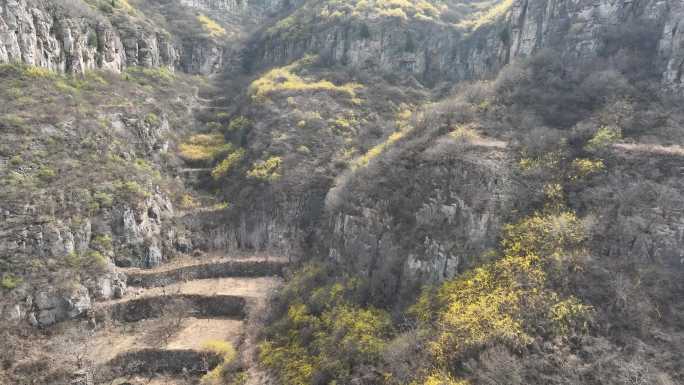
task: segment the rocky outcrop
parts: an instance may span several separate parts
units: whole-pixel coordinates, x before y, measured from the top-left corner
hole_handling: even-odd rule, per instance
[[[47,327],[59,322],[86,316],[96,300],[104,300],[121,298],[127,293],[126,275],[111,270],[109,272],[84,280],[83,284],[74,284],[69,287],[62,283],[41,285],[33,288],[24,285],[13,292],[9,301],[3,300],[4,305],[0,307],[0,320],[15,323],[28,321],[32,325],[40,327]]]
[[[548,1],[520,0],[513,3],[505,24],[510,32],[510,37],[506,39],[508,43],[508,53],[509,57],[526,56],[541,48],[562,44],[567,55],[582,58],[596,57],[604,44],[605,32],[630,22],[637,26],[651,25],[653,29],[643,31],[651,36],[645,38],[660,40],[662,62],[669,63],[681,48],[672,39],[677,32],[675,26],[679,24],[684,16],[681,2],[654,0],[644,2],[622,1],[582,1],[565,2],[552,0]]]
[[[394,167],[377,166],[384,174],[360,172],[348,183],[352,189],[347,191],[344,184],[330,191],[328,198],[329,225],[319,242],[331,260],[369,278],[373,298],[402,300],[403,294],[428,282],[439,282],[453,277],[464,269],[487,260],[489,252],[497,249],[502,225],[516,219],[513,213],[531,211],[527,208],[535,204],[535,191],[543,191],[542,187],[517,176],[507,150],[499,148],[453,149],[448,159],[432,160],[427,152],[409,161],[414,167],[398,165],[399,155],[385,160]],[[615,148],[613,152],[604,154],[608,171],[601,177],[601,182],[569,187],[568,200],[572,208],[586,215],[592,254],[606,263],[653,265],[675,281],[684,268],[684,224],[681,214],[684,210],[682,178],[684,171],[684,158],[680,150],[669,153],[659,153],[652,146],[641,145],[625,148]],[[338,207],[335,201],[346,202]]]
[[[665,63],[665,69],[663,75],[663,82],[669,87],[675,90],[681,90],[684,82],[684,12],[680,3],[680,9],[675,13],[676,17],[671,17],[665,24],[662,38],[659,44],[659,55]]]
[[[101,69],[119,72],[130,66],[157,67],[182,70],[190,73],[211,74],[221,69],[222,48],[210,39],[189,39],[182,42],[174,40],[168,32],[160,29],[153,30],[148,26],[137,25],[134,21],[123,18],[116,19],[120,25],[115,25],[92,9],[85,3],[73,2],[57,3],[45,0],[1,0],[0,5],[0,63],[18,62],[62,72],[79,73],[90,70]]]
[[[258,203],[256,207],[236,210],[237,216],[222,215],[217,221],[204,221],[200,218],[194,218],[203,222],[200,226],[195,226],[199,231],[193,234],[193,244],[202,249],[213,250],[225,250],[231,253],[239,253],[245,250],[251,250],[292,257],[298,255],[299,245],[306,230],[300,227],[301,211],[306,199],[302,198],[290,201],[269,202],[266,196],[263,201]]]
[[[26,217],[32,215],[29,207],[25,213],[5,213],[4,218],[7,222],[3,228],[4,232],[0,238],[0,249],[5,255],[20,254],[29,254],[42,257],[53,256],[61,257],[76,253],[84,253],[88,248],[92,235],[91,222],[87,219],[80,223],[47,219],[34,221],[33,223],[25,224]],[[16,223],[17,227],[12,226],[12,222]]]
[[[118,241],[114,243],[114,250],[123,265],[155,267],[162,261],[162,251],[167,253],[175,250],[176,240],[176,232],[171,228],[166,228],[164,224],[172,219],[174,208],[166,196],[159,192],[152,195],[136,206],[125,205],[116,207],[102,218],[98,218],[98,235],[107,234],[114,235]],[[80,221],[51,218],[40,219],[29,222],[30,211],[22,215],[8,214],[3,217],[8,221],[3,228],[4,232],[0,236],[0,250],[3,255],[28,255],[45,258],[63,257],[71,255],[82,255],[88,252],[93,238],[92,220],[88,217]],[[17,227],[11,226],[12,222],[17,222]]]
[[[603,256],[645,265],[655,264],[666,267],[669,272],[676,274],[684,270],[684,188],[682,181],[684,174],[684,154],[667,154],[659,153],[644,145],[642,149],[616,149],[610,167],[609,183],[582,191],[578,198],[585,205],[599,214],[594,229],[594,248]]]
[[[118,299],[124,297],[127,291],[127,279],[126,275],[111,268],[111,271],[88,282],[86,284],[93,298],[99,300]]]
[[[87,20],[86,17],[70,19],[58,17],[58,10],[44,2],[40,3],[29,2],[25,0],[3,0],[0,4],[0,63],[9,62],[21,62],[63,72],[80,72],[97,68],[104,68],[119,72],[125,65],[124,47],[117,33],[105,24],[101,22]]]
[[[164,227],[165,221],[170,221],[173,216],[173,206],[167,197],[159,192],[150,196],[137,206],[125,206],[117,208],[113,213],[112,231],[115,236],[122,240],[120,247],[116,251],[115,261],[117,265],[127,267],[133,266],[142,267],[154,267],[160,265],[163,260],[163,250],[167,254],[175,249],[175,233],[173,229]]]
[[[48,326],[68,319],[72,319],[84,315],[87,311],[91,309],[91,300],[87,288],[81,285],[77,285],[68,293],[59,293],[52,289],[37,292],[33,298],[33,310],[29,315],[29,321],[36,326]]]
[[[43,197],[50,197],[54,204],[48,205],[38,199],[24,201],[4,200],[0,214],[0,258],[12,266],[20,277],[13,291],[0,291],[0,319],[15,322],[30,320],[33,324],[43,326],[81,315],[92,301],[120,298],[126,293],[126,275],[116,272],[112,261],[121,265],[147,267],[156,266],[179,251],[190,252],[192,248],[182,227],[175,223],[174,210],[167,191],[155,186],[149,191],[134,183],[140,191],[110,190],[102,195],[108,203],[96,210],[72,210],[93,201],[90,195],[72,195],[71,189],[45,190]],[[111,123],[108,128],[128,146],[121,149],[121,159],[133,160],[142,156],[154,163],[169,147],[170,129],[168,119],[162,114],[144,119],[126,114],[110,114],[100,118]],[[73,126],[50,127],[51,135],[62,136],[67,140],[78,141],[81,137]],[[52,281],[46,282],[50,269],[72,272]],[[79,290],[73,291],[72,283],[78,284]]]
[[[327,245],[329,258],[344,266],[367,276],[379,298],[395,298],[403,292],[426,282],[437,282],[451,278],[496,246],[501,227],[505,221],[513,203],[515,187],[506,150],[474,146],[460,149],[461,155],[435,158],[426,153],[415,159],[418,168],[393,167],[396,171],[379,166],[384,175],[376,175],[379,171],[361,172],[359,178],[365,182],[350,182],[358,188],[368,183],[367,189],[346,191],[344,184],[330,191],[328,198],[328,208],[331,214],[329,226],[321,243]],[[351,206],[336,207],[335,200],[357,202]],[[385,196],[379,201],[370,197]]]

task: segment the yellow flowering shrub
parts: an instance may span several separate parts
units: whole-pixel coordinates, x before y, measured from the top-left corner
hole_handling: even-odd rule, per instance
[[[284,385],[310,385],[315,375],[333,379],[340,383],[348,383],[354,365],[373,365],[380,361],[382,352],[390,335],[392,327],[390,316],[387,312],[370,307],[364,309],[353,303],[352,296],[358,286],[357,279],[349,279],[338,282],[323,284],[328,271],[315,266],[307,266],[294,277],[281,293],[282,297],[288,301],[287,307],[283,314],[266,332],[267,336],[266,340],[260,344],[260,360],[262,364],[274,371]]]
[[[598,173],[605,169],[605,165],[602,159],[598,159],[596,160],[584,158],[578,158],[573,160],[570,178],[572,180],[579,180]]]
[[[216,37],[216,38],[225,36],[227,33],[225,29],[215,21],[207,16],[202,14],[197,16],[197,19],[202,26],[206,33],[211,37]]]
[[[622,132],[620,128],[607,126],[601,126],[598,130],[594,136],[587,142],[586,149],[590,151],[597,151],[607,147],[614,143],[622,138]]]
[[[574,331],[586,330],[591,316],[591,309],[572,296],[565,297],[554,290],[552,278],[549,274],[556,259],[567,253],[572,254],[581,249],[586,236],[581,222],[573,212],[562,212],[555,214],[535,214],[516,223],[505,226],[502,244],[503,257],[499,260],[471,270],[433,290],[425,290],[411,312],[428,328],[433,328],[437,331],[428,343],[430,353],[438,367],[448,367],[449,363],[468,356],[484,347],[499,343],[516,350],[522,349],[541,333],[569,334]]]
[[[201,379],[201,385],[218,385],[223,384],[222,378],[227,366],[237,357],[237,353],[232,344],[226,341],[214,340],[212,341],[208,341],[203,344],[203,349],[214,353],[221,356],[222,362],[213,369],[204,375]]]
[[[214,179],[219,179],[226,176],[235,166],[241,162],[244,157],[245,153],[245,149],[239,149],[232,152],[224,159],[215,166],[211,173],[211,174]]]
[[[231,143],[226,143],[224,136],[219,133],[213,133],[211,134],[201,134],[193,135],[184,142],[179,145],[180,156],[186,161],[201,162],[211,162],[221,155],[229,152],[233,149]]]
[[[433,373],[426,377],[423,381],[418,382],[414,382],[410,385],[469,385],[471,382],[464,380],[459,380],[455,379],[449,375],[444,373]]]
[[[278,180],[281,176],[279,170],[281,166],[282,162],[282,157],[273,156],[264,161],[259,161],[254,164],[251,169],[247,172],[247,176],[252,179],[263,181],[274,181]]]
[[[307,92],[322,91],[333,92],[347,96],[352,99],[356,97],[356,90],[363,86],[355,83],[349,83],[338,86],[327,80],[312,80],[301,77],[295,73],[298,68],[312,59],[308,57],[299,61],[287,66],[273,69],[251,83],[249,91],[253,99],[259,101],[265,100],[270,94],[281,92]]]

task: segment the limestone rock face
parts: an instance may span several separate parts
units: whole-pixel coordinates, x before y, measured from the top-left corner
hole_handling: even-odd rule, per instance
[[[496,246],[497,237],[513,199],[514,183],[511,178],[509,160],[505,151],[474,148],[451,160],[415,160],[420,166],[410,172],[402,171],[392,172],[385,176],[384,182],[396,187],[396,191],[379,192],[388,199],[379,201],[365,197],[363,192],[353,192],[361,196],[354,207],[341,210],[330,207],[334,214],[325,236],[329,257],[344,265],[371,277],[376,293],[391,296],[420,283],[437,282],[454,277],[462,267]],[[377,196],[378,191],[370,190],[370,196]],[[329,195],[340,193],[333,190]]]
[[[42,7],[34,6],[25,0],[5,0],[0,3],[0,62],[21,62],[58,71],[80,72],[97,68],[106,68],[117,72],[122,70],[125,63],[122,44],[118,36],[104,24],[90,21],[84,18],[57,18],[56,10],[52,10],[44,3]]]
[[[91,223],[87,219],[80,223],[68,223],[52,220],[43,222],[39,219],[26,227],[11,229],[0,237],[0,252],[9,254],[18,253],[26,253],[43,257],[53,256],[62,257],[76,253],[82,253],[86,251],[91,238]],[[19,220],[24,215],[6,215],[7,221]]]
[[[241,16],[247,13],[249,6],[254,1],[240,0],[180,0],[181,4],[200,10],[213,13],[217,15],[223,14],[226,18],[231,15],[236,16]]]
[[[130,66],[153,67],[162,67],[181,70],[192,73],[209,74],[220,70],[222,49],[208,40],[177,42],[164,30],[151,30],[147,27],[129,28],[117,28],[83,4],[83,8],[67,9],[47,0],[1,0],[0,5],[0,63],[20,62],[61,72],[82,73],[87,70],[102,69],[119,72]]]
[[[49,326],[58,322],[79,317],[87,312],[91,307],[91,301],[87,287],[78,284],[71,292],[66,294],[58,293],[52,290],[39,291],[35,294],[33,302],[34,306],[34,311],[31,319],[36,321],[38,326]]]
[[[123,207],[117,210],[114,217],[118,218],[112,225],[112,232],[122,240],[121,248],[115,260],[118,265],[123,266],[153,267],[159,265],[163,258],[163,251],[169,251],[173,249],[176,243],[174,231],[164,231],[164,221],[170,219],[173,215],[173,206],[167,197],[160,193],[155,193],[146,199],[139,207]]]
[[[665,67],[663,75],[663,81],[667,87],[677,90],[681,90],[684,86],[682,83],[684,79],[684,11],[680,7],[677,17],[672,17],[665,24],[662,38],[659,44],[660,55],[665,63]]]
[[[262,64],[284,64],[310,53],[317,53],[329,62],[361,68],[375,68],[382,71],[410,73],[425,81],[477,79],[494,74],[514,57],[524,57],[546,47],[554,47],[572,59],[587,59],[599,55],[604,43],[602,36],[605,31],[628,22],[654,25],[652,33],[659,35],[659,61],[665,87],[680,88],[684,60],[682,40],[683,4],[675,0],[651,0],[643,2],[603,0],[596,1],[584,0],[565,1],[553,0],[516,0],[500,21],[471,32],[465,32],[447,24],[437,22],[389,20],[369,20],[364,23],[349,24],[333,23],[303,34],[275,32],[261,44],[258,62]]]
[[[125,295],[127,288],[127,278],[125,274],[113,271],[113,268],[110,272],[100,277],[97,277],[94,282],[87,282],[87,286],[89,286],[93,299],[104,300],[115,298],[121,298]]]
[[[597,235],[594,240],[596,249],[600,250],[604,256],[648,265],[654,263],[665,266],[675,272],[684,270],[684,215],[684,187],[682,176],[684,168],[684,159],[679,155],[662,155],[620,150],[619,155],[612,167],[611,185],[607,187],[597,187],[586,190],[580,198],[589,207],[600,214],[594,226],[594,231]]]
[[[224,250],[229,253],[239,253],[245,250],[253,250],[285,256],[297,255],[301,240],[301,235],[305,231],[300,227],[301,207],[306,203],[306,196],[289,201],[269,202],[261,202],[260,206],[241,213],[230,221],[223,218],[208,218],[210,214],[197,218],[186,218],[188,227],[197,229],[193,234],[190,246],[200,249],[219,250]]]

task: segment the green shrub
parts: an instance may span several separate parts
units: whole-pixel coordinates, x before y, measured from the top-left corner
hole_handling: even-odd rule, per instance
[[[25,163],[24,162],[23,158],[19,155],[16,155],[11,158],[10,157],[9,163],[11,166],[16,167],[20,166]]]
[[[229,132],[239,132],[249,127],[250,123],[248,119],[243,116],[238,116],[230,121],[230,122],[227,129]]]
[[[210,37],[217,38],[224,37],[227,33],[227,31],[215,21],[205,15],[201,14],[196,17],[202,26],[205,31]]]
[[[587,142],[586,149],[593,152],[602,150],[621,139],[622,137],[621,131],[619,128],[613,127],[602,126],[591,139]]]
[[[221,123],[219,122],[213,121],[207,123],[207,128],[214,131],[218,131],[222,129],[223,127]]]
[[[124,74],[124,79],[135,82],[142,85],[168,85],[177,78],[172,71],[167,68],[160,67],[156,68],[129,67]]]
[[[7,114],[0,116],[0,129],[18,129],[22,130],[27,127],[26,122],[24,118],[18,115],[14,114]]]
[[[155,127],[160,125],[161,121],[159,117],[158,117],[155,113],[151,112],[146,115],[144,120],[147,125]]]
[[[111,236],[108,234],[101,234],[94,237],[91,241],[91,246],[96,250],[103,252],[107,252],[113,250],[113,244]]]
[[[93,198],[97,203],[100,209],[109,208],[113,207],[114,198],[112,195],[106,192],[102,191],[98,191],[93,194]]]
[[[50,70],[45,68],[33,66],[27,66],[24,71],[25,75],[26,75],[31,78],[51,78],[55,76],[56,74]]]
[[[6,290],[12,290],[16,288],[23,283],[23,279],[14,275],[10,273],[5,273],[0,281],[0,287]]]
[[[268,72],[251,84],[249,90],[253,99],[260,101],[265,100],[269,95],[279,92],[303,92],[324,91],[333,92],[347,96],[353,99],[356,99],[356,90],[362,87],[360,84],[350,83],[338,86],[329,81],[325,80],[315,81],[303,78],[293,72],[303,63],[311,59],[306,58],[300,61],[284,67],[273,69]]]
[[[49,181],[53,179],[57,176],[57,172],[55,170],[48,166],[41,166],[38,171],[37,176],[40,179],[44,181]]]
[[[93,31],[91,31],[88,35],[88,46],[93,47],[97,47],[98,45],[98,39],[97,34]]]
[[[585,158],[578,158],[572,161],[570,180],[580,180],[601,172],[605,169],[605,165],[604,161],[600,159],[596,160],[589,159]]]
[[[559,284],[552,280],[560,274],[567,274],[568,268],[557,269],[559,258],[581,252],[585,238],[583,225],[572,212],[562,212],[558,214],[535,214],[516,223],[505,226],[502,244],[503,257],[499,260],[467,272],[455,279],[444,283],[435,291],[429,289],[424,291],[419,301],[411,310],[427,330],[436,329],[433,338],[428,344],[429,350],[438,368],[449,368],[451,363],[465,358],[485,347],[502,344],[518,351],[522,350],[540,334],[545,337],[562,336],[586,332],[592,316],[592,309],[573,296],[564,296],[553,289]]]
[[[142,200],[150,196],[150,193],[142,186],[138,182],[134,181],[127,181],[125,182],[119,182],[115,183],[115,187],[118,191],[119,197],[123,199],[128,202],[133,202]]]
[[[91,250],[83,254],[73,253],[66,256],[65,259],[66,266],[80,273],[91,273],[96,272],[98,273],[103,272],[107,269],[108,259],[98,251],[94,250]]]
[[[185,210],[192,209],[196,208],[200,206],[200,203],[196,201],[196,199],[190,194],[186,193],[181,196],[180,203],[180,207]]]

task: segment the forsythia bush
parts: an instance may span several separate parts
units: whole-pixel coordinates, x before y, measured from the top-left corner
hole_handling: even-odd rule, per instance
[[[265,366],[273,370],[286,385],[303,385],[323,381],[327,383],[346,383],[354,369],[362,365],[373,365],[379,362],[386,342],[391,332],[391,321],[388,313],[379,309],[358,307],[350,299],[350,293],[354,292],[356,283],[353,279],[342,283],[335,283],[314,289],[315,285],[322,273],[321,269],[311,266],[304,269],[284,290],[284,296],[294,299],[287,307],[286,311],[267,332],[268,338],[260,346],[260,359]]]
[[[323,91],[338,93],[352,98],[356,98],[356,90],[363,86],[355,83],[350,83],[338,86],[329,81],[325,80],[315,81],[303,78],[298,75],[294,72],[303,62],[299,61],[287,66],[273,69],[268,72],[251,84],[249,89],[253,99],[258,100],[263,100],[271,94],[278,92],[288,92]],[[304,60],[310,60],[310,58],[305,58]]]
[[[505,227],[502,244],[503,258],[470,271],[434,290],[426,290],[411,311],[420,321],[423,328],[436,330],[428,346],[436,365],[448,372],[452,364],[470,356],[486,346],[502,344],[515,351],[522,351],[537,336],[551,337],[586,330],[593,309],[571,296],[566,297],[555,291],[552,278],[553,266],[562,256],[580,251],[585,237],[582,224],[572,212],[555,213],[537,214]],[[459,383],[428,376],[424,383],[446,384]]]
[[[226,176],[244,157],[245,153],[244,149],[239,149],[229,154],[224,160],[223,160],[212,170],[211,174],[214,179],[219,179]]]
[[[202,385],[218,385],[223,383],[222,379],[222,375],[226,367],[237,357],[237,353],[231,343],[224,341],[215,340],[206,342],[202,347],[206,350],[217,354],[222,357],[222,363],[217,366],[202,377],[201,382]]]
[[[578,180],[594,174],[597,174],[605,169],[605,163],[600,159],[595,160],[584,158],[578,158],[573,161],[572,166],[570,178],[572,180]]]
[[[415,382],[410,385],[469,385],[470,383],[464,380],[457,380],[446,374],[442,373],[437,373],[429,375],[423,382],[419,383]]]
[[[622,132],[620,128],[617,127],[601,126],[591,140],[589,140],[585,148],[590,151],[597,151],[605,148],[609,146],[622,138]]]
[[[282,162],[282,158],[274,156],[267,159],[268,160],[256,162],[251,169],[247,172],[247,176],[252,179],[263,181],[274,181],[278,180],[282,176],[279,172],[280,167]]]
[[[202,162],[210,162],[212,161],[221,155],[230,152],[232,149],[232,145],[226,142],[222,134],[217,133],[213,134],[200,134],[191,136],[187,141],[179,145],[180,156],[187,161]]]

